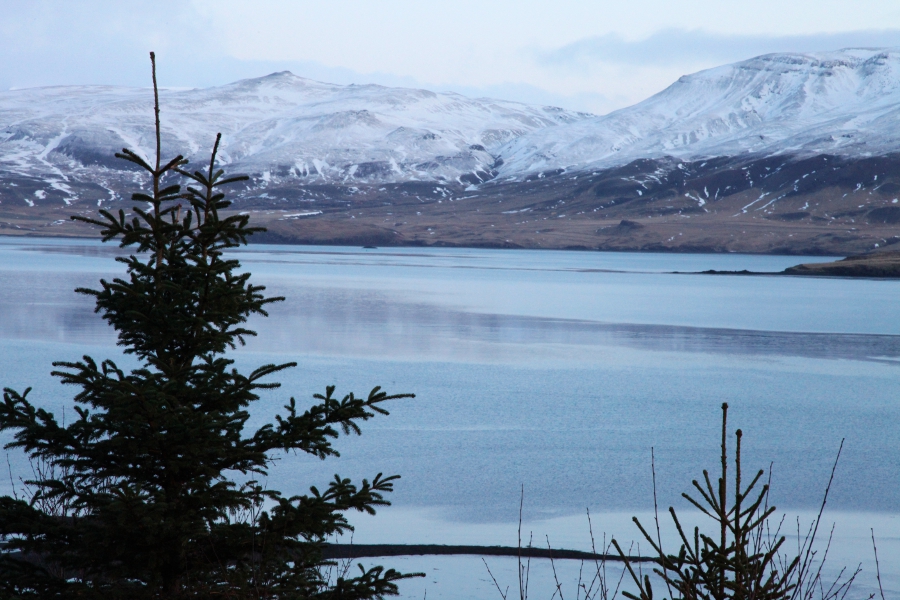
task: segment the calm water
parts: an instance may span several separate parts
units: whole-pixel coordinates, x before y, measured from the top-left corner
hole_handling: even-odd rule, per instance
[[[845,440],[828,506],[844,522],[857,524],[846,536],[851,560],[862,547],[858,532],[875,526],[900,555],[900,320],[897,309],[900,281],[684,275],[671,273],[709,269],[771,271],[822,258],[517,251],[385,249],[255,246],[235,253],[258,282],[288,299],[251,324],[260,334],[234,357],[245,368],[272,361],[297,360],[301,365],[281,378],[284,388],[267,396],[253,414],[257,424],[272,417],[292,394],[301,402],[333,382],[340,391],[366,392],[375,385],[419,396],[394,403],[391,416],[368,422],[362,436],[341,441],[342,459],[324,462],[287,455],[272,471],[272,485],[291,492],[326,482],[335,472],[360,479],[381,472],[403,474],[390,508],[372,522],[360,520],[359,540],[512,543],[521,484],[525,486],[526,519],[550,530],[569,545],[582,545],[574,519],[588,507],[606,530],[627,528],[627,515],[652,509],[650,449],[655,448],[660,505],[686,506],[679,495],[704,468],[715,468],[721,401],[731,404],[730,423],[744,430],[745,464],[751,469],[774,467],[773,498],[778,508],[804,515],[818,506],[841,440]],[[18,388],[34,386],[34,399],[61,410],[69,393],[49,377],[50,363],[88,353],[98,358],[116,355],[114,336],[92,312],[91,302],[71,291],[119,273],[115,248],[89,242],[0,240],[0,384]]]

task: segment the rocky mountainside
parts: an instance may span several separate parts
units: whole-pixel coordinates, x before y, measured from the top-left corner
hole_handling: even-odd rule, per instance
[[[646,101],[604,116],[415,89],[329,85],[282,73],[203,90],[164,90],[161,95],[164,146],[202,162],[217,131],[224,133],[222,158],[229,172],[250,174],[252,180],[236,193],[235,210],[249,211],[270,228],[269,241],[320,243],[430,244],[680,251],[723,251],[846,254],[887,247],[900,240],[900,50],[850,49],[820,54],[773,54],[688,75]],[[53,87],[0,92],[0,233],[79,234],[64,218],[73,211],[93,212],[97,205],[118,206],[134,186],[136,173],[111,155],[125,145],[149,155],[152,141],[151,95],[148,90],[105,87]]]

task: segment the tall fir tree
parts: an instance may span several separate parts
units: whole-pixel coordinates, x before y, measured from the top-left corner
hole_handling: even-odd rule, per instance
[[[361,599],[396,594],[398,580],[410,576],[378,567],[334,574],[322,552],[328,537],[349,530],[346,511],[376,512],[398,476],[377,476],[358,485],[337,476],[323,489],[288,497],[259,483],[277,451],[299,451],[323,459],[339,455],[332,443],[341,434],[360,433],[360,422],[386,412],[383,403],[412,394],[389,395],[375,387],[365,399],[349,394],[338,400],[331,386],[305,411],[292,398],[276,421],[248,433],[249,406],[259,398],[259,391],[279,386],[264,379],[296,364],[266,364],[245,376],[225,354],[255,333],[244,327],[249,315],[266,315],[266,306],[283,298],[268,297],[225,251],[244,244],[256,231],[245,215],[222,216],[229,204],[220,188],[247,178],[226,176],[215,165],[221,135],[217,136],[207,169],[188,172],[182,155],[163,162],[155,58],[152,52],[156,147],[155,161],[147,161],[130,149],[116,155],[148,173],[151,188],[132,197],[147,208],[133,207],[133,218],[103,210],[99,219],[72,217],[102,227],[103,241],[115,241],[135,253],[123,259],[127,275],[78,292],[95,297],[97,311],[117,332],[119,345],[140,364],[128,372],[111,360],[53,363],[62,383],[77,387],[74,422],[62,423],[50,412],[33,404],[25,392],[5,389],[0,411],[0,429],[15,432],[9,447],[21,449],[42,468],[26,496],[0,497],[0,533],[7,543],[0,557],[0,594],[7,598],[177,599],[182,598]],[[180,176],[191,181],[185,191],[173,181]]]

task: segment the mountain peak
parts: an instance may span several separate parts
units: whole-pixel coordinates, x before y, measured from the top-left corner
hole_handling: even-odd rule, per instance
[[[233,169],[253,175],[289,180],[294,184],[343,182],[456,181],[468,176],[479,182],[491,178],[497,150],[505,143],[528,132],[584,117],[569,111],[550,113],[540,107],[493,100],[480,100],[422,90],[366,85],[351,86],[323,83],[282,71],[213,88],[164,91],[163,141],[194,159],[194,153],[202,155],[217,130],[224,134],[220,155]],[[107,88],[102,99],[93,88],[57,88],[45,91],[35,90],[26,98],[0,92],[0,123],[16,123],[0,136],[0,174],[6,167],[23,176],[43,177],[56,164],[64,165],[69,178],[90,177],[94,167],[117,167],[111,156],[124,145],[149,154],[152,137],[145,132],[153,114],[140,112],[153,97],[145,91]]]
[[[335,84],[331,84],[299,76],[288,70],[285,70],[258,77],[244,79],[222,86],[225,88],[233,87],[244,88],[264,88],[285,89],[306,88],[335,89],[343,87]]]
[[[872,153],[884,154],[900,150],[900,48],[849,48],[832,52],[768,54],[684,76],[664,90],[642,102],[607,115],[544,131],[538,131],[516,140],[504,155],[504,171],[519,176],[551,166],[577,169],[600,168],[624,164],[634,159],[671,157],[690,160],[751,153],[765,155],[787,152],[800,155]]]

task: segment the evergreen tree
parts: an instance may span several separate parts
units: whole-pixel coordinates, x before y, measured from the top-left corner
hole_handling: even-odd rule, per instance
[[[777,509],[769,504],[770,480],[764,480],[765,470],[759,470],[748,482],[742,477],[742,430],[736,430],[733,484],[729,485],[727,430],[728,403],[722,403],[720,475],[715,483],[707,470],[703,471],[703,482],[691,481],[697,497],[683,492],[682,497],[702,514],[711,519],[715,527],[713,533],[703,533],[698,525],[692,533],[686,532],[673,507],[668,509],[681,542],[677,554],[666,553],[663,549],[659,518],[655,513],[656,537],[635,516],[633,520],[652,550],[656,565],[652,570],[666,588],[661,597],[676,600],[844,600],[860,569],[848,574],[843,568],[831,583],[822,579],[828,547],[819,560],[815,546],[817,533],[843,445],[842,441],[818,514],[804,538],[800,534],[799,519],[797,523],[797,554],[783,548],[787,537],[782,534],[782,523],[772,518]],[[636,572],[632,560],[614,538],[612,542],[637,589],[637,593],[622,591],[626,600],[654,600],[654,590],[649,573]],[[656,506],[655,470],[654,466],[654,510]]]
[[[342,433],[360,433],[359,423],[385,411],[382,403],[411,394],[388,395],[377,387],[365,398],[335,396],[332,386],[303,412],[292,397],[275,422],[247,433],[248,408],[261,390],[279,387],[264,379],[296,363],[264,365],[246,376],[224,355],[254,333],[243,326],[250,315],[266,315],[266,306],[283,298],[267,297],[224,251],[244,244],[255,231],[245,215],[223,217],[219,212],[230,206],[220,188],[247,177],[226,177],[215,165],[221,135],[216,140],[207,169],[189,172],[181,155],[162,162],[155,62],[152,52],[156,151],[154,165],[127,149],[117,156],[148,172],[151,188],[132,197],[149,208],[133,208],[133,218],[103,210],[99,219],[72,217],[102,227],[103,241],[115,241],[134,252],[124,262],[127,275],[78,292],[95,297],[97,311],[117,332],[120,347],[139,361],[139,367],[127,372],[110,360],[53,363],[62,383],[77,387],[74,422],[62,424],[52,413],[31,403],[28,394],[5,389],[0,411],[0,429],[15,432],[9,448],[20,448],[42,468],[27,497],[0,497],[0,531],[7,543],[0,557],[0,594],[8,598],[280,598],[373,598],[397,593],[397,581],[408,576],[378,567],[350,576],[330,570],[322,551],[328,537],[350,529],[344,513],[353,510],[374,513],[398,476],[377,476],[359,486],[337,476],[322,490],[312,487],[309,494],[287,497],[258,483],[277,451],[301,451],[322,459],[339,455],[332,443]],[[191,182],[185,190],[173,182],[181,175]]]

